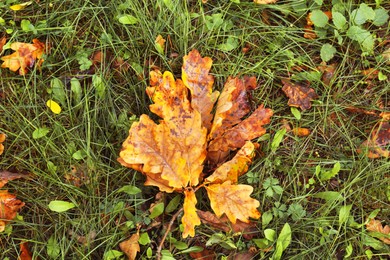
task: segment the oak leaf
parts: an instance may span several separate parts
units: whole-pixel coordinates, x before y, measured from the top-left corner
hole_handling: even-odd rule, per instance
[[[315,93],[314,89],[302,85],[297,83],[293,83],[289,80],[287,79],[282,79],[283,87],[282,89],[283,91],[289,99],[288,104],[290,106],[296,107],[300,107],[302,110],[306,110],[311,108],[311,101],[317,98],[319,96]]]
[[[214,171],[212,175],[211,175],[205,179],[206,182],[215,183],[220,183],[224,182],[228,180],[234,184],[238,182],[238,177],[247,172],[249,165],[250,165],[255,154],[254,152],[256,147],[253,143],[248,141],[237,153],[232,160],[226,162],[220,166]]]
[[[28,174],[18,173],[10,172],[5,170],[1,170],[3,171],[0,171],[0,188],[1,188],[9,181],[21,178],[28,178],[31,176]]]
[[[21,201],[17,199],[15,195],[11,194],[6,190],[0,190],[0,232],[4,232],[5,226],[9,221],[14,219],[16,217],[17,213],[17,212],[26,204]]]
[[[255,233],[256,231],[256,223],[252,222],[246,223],[239,220],[237,220],[235,224],[231,223],[227,217],[225,215],[221,217],[218,217],[214,214],[210,212],[198,210],[197,212],[200,218],[202,223],[210,226],[225,232],[232,232],[236,233],[238,232],[242,233],[242,234],[244,238],[249,240],[253,238],[252,232]]]
[[[239,184],[237,185],[231,184],[230,180],[220,184],[214,184],[206,186],[207,193],[210,200],[211,207],[217,216],[220,217],[224,214],[228,217],[230,221],[234,224],[239,220],[246,223],[249,223],[249,217],[256,219],[260,218],[260,213],[256,208],[260,206],[260,202],[250,197],[250,195],[253,191],[253,186]]]
[[[361,146],[358,150],[359,153],[367,149],[367,157],[375,159],[375,158],[384,157],[388,158],[390,155],[390,151],[386,148],[390,143],[390,123],[386,121],[381,121],[378,125],[372,132],[369,139],[363,142]]]
[[[196,212],[196,205],[197,201],[194,190],[192,189],[188,189],[184,190],[184,192],[185,197],[183,206],[184,214],[182,218],[182,223],[184,228],[182,237],[185,238],[189,235],[194,238],[195,232],[195,226],[200,225],[201,223],[200,219]]]
[[[3,48],[4,44],[5,46],[6,41],[6,37],[2,37],[1,39],[0,37],[0,54],[2,52]]]
[[[45,45],[37,39],[33,39],[33,44],[19,42],[15,42],[11,44],[10,48],[16,52],[0,58],[3,62],[0,68],[9,68],[10,70],[15,72],[19,70],[19,75],[25,75],[29,69],[33,67],[38,59],[37,65],[40,66],[43,61],[42,57],[45,51]]]
[[[125,253],[128,258],[128,260],[132,260],[136,259],[137,253],[140,252],[140,247],[138,242],[139,240],[139,234],[138,232],[134,234],[127,240],[121,242],[119,245],[120,249]]]
[[[32,254],[29,249],[28,244],[28,242],[22,242],[20,245],[20,254],[18,258],[18,260],[32,260]]]
[[[138,122],[133,123],[129,131],[129,135],[122,145],[118,160],[122,165],[139,171],[146,175],[145,185],[157,186],[161,191],[170,192],[181,192],[185,195],[182,221],[184,228],[183,237],[194,236],[195,232],[195,227],[201,223],[197,213],[195,191],[202,187],[206,187],[213,210],[219,217],[224,213],[233,224],[238,220],[246,222],[251,218],[259,218],[260,214],[256,208],[261,204],[256,200],[249,197],[254,188],[244,185],[237,185],[238,177],[246,172],[252,160],[257,145],[249,141],[258,137],[266,132],[264,125],[269,123],[273,112],[260,105],[251,115],[247,116],[250,111],[248,91],[252,90],[257,86],[255,77],[241,79],[235,78],[229,78],[216,105],[214,121],[212,112],[219,93],[212,90],[214,79],[209,73],[213,61],[208,57],[202,58],[197,50],[193,50],[183,58],[182,80],[174,78],[171,72],[150,71],[150,85],[145,91],[153,102],[149,107],[152,112],[161,118],[157,123],[146,115],[141,115]],[[216,168],[212,175],[208,170],[204,173],[203,168],[206,162],[209,168]],[[231,153],[230,161],[225,162]],[[232,153],[239,149],[236,155]]]
[[[219,91],[212,91],[212,87],[214,82],[214,77],[208,73],[212,65],[212,61],[211,58],[207,57],[202,58],[198,51],[194,50],[187,55],[183,58],[182,75],[182,79],[185,86],[190,90],[191,94],[191,105],[193,109],[200,112],[202,120],[202,125],[208,129],[210,129],[213,116],[211,113],[214,103],[219,95]]]
[[[366,225],[366,229],[369,231],[376,232],[378,232],[384,235],[384,236],[379,239],[383,241],[383,242],[390,245],[390,226],[386,225],[382,226],[381,222],[380,221],[375,219],[371,219]]]
[[[7,136],[3,133],[0,133],[0,156],[4,151],[4,147],[3,142],[5,141],[6,137]]]

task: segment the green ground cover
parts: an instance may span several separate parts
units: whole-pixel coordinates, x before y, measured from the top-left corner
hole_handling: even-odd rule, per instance
[[[201,248],[215,252],[214,259],[233,259],[245,253],[254,259],[278,259],[276,249],[282,245],[280,233],[286,222],[291,229],[291,241],[283,251],[282,259],[325,259],[360,258],[385,259],[389,256],[390,246],[379,239],[382,235],[367,231],[365,225],[369,217],[381,220],[383,225],[390,225],[390,163],[387,157],[369,158],[361,144],[369,138],[383,118],[379,114],[390,110],[389,26],[387,13],[390,8],[389,1],[280,1],[275,4],[259,5],[249,1],[171,1],[167,0],[89,1],[33,1],[22,10],[14,11],[9,7],[20,2],[8,0],[0,2],[0,39],[4,36],[8,42],[31,42],[35,38],[49,46],[41,68],[34,67],[24,75],[0,68],[0,131],[6,134],[4,153],[0,157],[0,170],[31,174],[31,178],[10,181],[4,188],[26,204],[16,217],[0,234],[0,259],[17,259],[21,242],[26,240],[35,259],[126,259],[118,245],[139,230],[141,237],[138,259],[154,259],[160,240],[173,216],[182,206],[182,198],[173,194],[160,194],[156,188],[145,186],[142,174],[121,166],[116,160],[131,125],[142,114],[152,115],[148,108],[151,102],[144,89],[149,85],[149,72],[155,69],[168,70],[180,78],[183,55],[194,49],[214,60],[211,72],[215,79],[215,88],[220,90],[229,76],[255,76],[260,85],[252,94],[253,107],[262,104],[275,111],[266,133],[258,141],[261,147],[248,173],[240,178],[239,183],[253,185],[253,197],[260,201],[261,218],[257,220],[249,239],[239,233],[225,232],[206,224],[196,227],[196,237],[181,239],[179,214],[165,242],[162,259],[192,259],[189,251]],[[288,99],[282,90],[284,77],[296,82],[308,82],[318,95],[311,108],[304,111],[287,106]],[[76,207],[63,212],[56,212],[49,204],[53,201],[72,202]],[[290,132],[283,133],[285,125],[310,129],[310,134],[300,137]],[[309,12],[317,38],[311,39],[304,37]],[[63,110],[58,114],[53,113],[45,104],[50,99],[58,102]],[[211,210],[205,196],[199,195],[197,209]],[[335,66],[327,82],[323,76],[324,63]],[[149,212],[149,206],[157,202],[165,202],[162,209]],[[167,41],[161,50],[155,42],[159,34]],[[0,57],[13,52],[5,45]],[[330,20],[322,11],[331,11],[334,16]],[[388,136],[383,150],[389,150]]]

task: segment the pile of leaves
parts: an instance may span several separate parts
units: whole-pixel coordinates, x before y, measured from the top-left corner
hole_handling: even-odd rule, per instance
[[[246,173],[259,144],[250,141],[266,133],[264,125],[269,123],[273,112],[261,105],[248,116],[251,110],[248,92],[256,88],[257,84],[255,77],[233,78],[228,78],[221,93],[213,90],[214,77],[208,73],[213,61],[208,57],[202,58],[197,50],[192,50],[184,59],[182,69],[182,80],[173,78],[172,73],[155,71],[151,73],[151,86],[146,89],[147,93],[154,103],[150,106],[150,110],[161,118],[157,124],[147,115],[141,115],[139,122],[133,123],[129,132],[129,136],[124,142],[118,161],[123,165],[141,172],[146,176],[145,185],[157,186],[160,190],[168,193],[179,192],[184,194],[184,214],[181,221],[184,227],[183,237],[194,236],[195,232],[195,226],[200,225],[201,221],[196,211],[197,198],[195,192],[202,187],[206,189],[212,209],[219,218],[225,214],[233,224],[238,220],[248,223],[250,218],[259,219],[260,213],[257,209],[260,205],[259,201],[250,197],[254,188],[248,185],[238,184],[238,177]]]

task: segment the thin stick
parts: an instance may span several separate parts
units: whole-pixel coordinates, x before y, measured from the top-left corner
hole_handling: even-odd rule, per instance
[[[157,260],[161,260],[161,251],[163,247],[164,241],[165,243],[166,238],[172,227],[175,220],[183,210],[183,207],[180,209],[175,213],[170,221],[166,231],[163,236],[157,249]]]

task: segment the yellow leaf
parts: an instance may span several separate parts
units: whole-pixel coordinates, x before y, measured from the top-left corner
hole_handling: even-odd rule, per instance
[[[234,224],[236,223],[237,219],[243,222],[248,223],[250,217],[257,219],[260,218],[261,214],[257,209],[260,205],[259,201],[256,200],[250,197],[250,195],[253,191],[253,187],[248,185],[232,185],[230,181],[227,181],[221,184],[213,184],[205,187],[207,191],[210,201],[211,207],[217,216],[220,217],[224,214],[228,217],[230,221]]]
[[[4,145],[2,144],[5,140],[6,139],[6,135],[4,133],[0,133],[0,156],[4,151]]]
[[[248,141],[237,153],[232,160],[226,162],[217,168],[213,173],[213,174],[206,178],[206,182],[214,183],[214,184],[218,183],[222,183],[229,180],[233,184],[237,183],[238,177],[247,172],[248,167],[251,163],[254,156],[255,145],[252,142]]]
[[[22,10],[26,7],[32,4],[32,1],[28,1],[28,2],[23,3],[10,6],[10,9],[14,11],[17,11]]]
[[[148,89],[148,93],[155,103],[149,106],[151,111],[163,118],[158,125],[146,115],[141,116],[139,122],[134,123],[130,129],[128,138],[124,141],[119,161],[123,165],[140,171],[163,185],[157,185],[162,190],[167,188],[167,184],[160,181],[168,182],[169,187],[180,191],[183,187],[198,185],[200,176],[203,169],[203,163],[206,157],[206,137],[207,131],[201,124],[201,116],[199,112],[192,109],[187,96],[187,90],[180,79],[175,81],[171,72],[165,72],[162,76],[162,80],[157,83],[159,84]]]
[[[138,252],[140,252],[140,247],[138,242],[139,238],[139,234],[138,232],[134,234],[129,238],[130,239],[124,241],[119,244],[120,249],[127,255],[128,259],[128,260],[132,260],[136,259],[137,253]]]
[[[51,110],[54,114],[59,114],[62,110],[59,104],[56,102],[52,100],[48,100],[46,103],[46,104]]]
[[[160,54],[164,54],[165,44],[166,40],[160,35],[159,34],[155,40],[155,46],[157,50]]]
[[[275,3],[278,1],[276,0],[254,0],[254,3],[259,4],[268,4]]]
[[[189,234],[189,236],[194,237],[195,233],[195,227],[196,225],[200,225],[201,223],[200,219],[196,212],[196,208],[195,208],[197,201],[194,190],[192,188],[184,190],[185,197],[183,206],[184,214],[182,218],[182,223],[184,227],[183,234],[183,238],[186,238]]]

